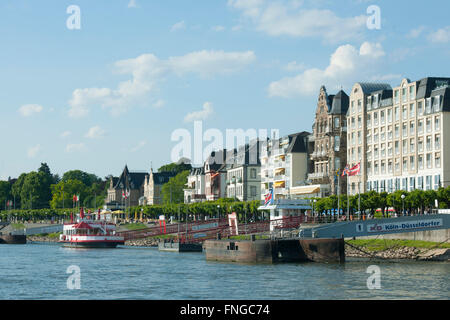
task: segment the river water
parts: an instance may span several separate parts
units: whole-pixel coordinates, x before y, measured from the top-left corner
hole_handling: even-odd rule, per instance
[[[159,252],[157,248],[119,247],[115,249],[79,249],[63,248],[59,244],[34,243],[25,245],[0,245],[0,299],[43,299],[47,300],[60,299],[140,299],[177,300],[184,299],[195,300],[216,299],[220,300],[261,299],[289,300],[308,299],[450,299],[450,263],[406,261],[377,262],[361,259],[348,258],[345,264],[298,263],[267,265],[250,265],[229,263],[207,262],[203,253],[177,253]],[[380,269],[381,289],[368,290],[367,281],[370,274],[366,273],[368,266],[376,264]],[[67,281],[72,274],[67,273],[68,266],[78,266],[80,271],[80,290],[68,290]]]

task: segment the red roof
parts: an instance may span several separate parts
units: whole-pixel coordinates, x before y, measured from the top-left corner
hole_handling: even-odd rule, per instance
[[[77,224],[73,227],[76,228],[91,229],[93,228],[88,224],[84,222],[82,222]]]

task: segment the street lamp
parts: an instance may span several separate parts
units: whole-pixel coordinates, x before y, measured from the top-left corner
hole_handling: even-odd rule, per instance
[[[314,199],[313,202],[313,219],[315,216],[315,205],[317,201],[317,199]]]
[[[217,205],[217,213],[219,221],[220,221],[220,205]]]
[[[404,200],[406,196],[403,194],[401,196],[402,202],[403,212],[403,216],[405,216],[404,201]]]

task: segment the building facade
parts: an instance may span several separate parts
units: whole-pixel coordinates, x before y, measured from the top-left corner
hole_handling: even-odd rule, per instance
[[[348,181],[347,189],[349,194],[353,195],[358,193],[362,193],[366,191],[367,177],[367,169],[366,165],[367,161],[367,142],[366,138],[367,130],[367,99],[372,93],[384,90],[393,90],[389,84],[369,83],[356,83],[353,87],[350,96],[350,105],[347,112],[347,162],[351,168],[359,163],[361,164],[359,175],[348,177],[347,183]]]
[[[144,192],[144,183],[145,177],[147,173],[143,172],[130,172],[126,165],[123,171],[119,178],[115,178],[113,177],[110,179],[109,186],[107,193],[106,206],[125,206],[125,204],[128,206],[135,206],[139,205],[139,199],[143,196]],[[123,195],[127,193],[128,190],[129,195],[126,200]]]
[[[144,181],[144,202],[148,205],[152,205],[163,204],[163,199],[161,193],[162,186],[168,182],[169,182],[170,178],[177,176],[177,172],[153,172],[153,169],[151,169],[150,174],[146,174]]]
[[[393,192],[399,190],[411,191],[415,189],[426,190],[437,190],[440,186],[445,187],[450,184],[450,117],[450,78],[433,78],[429,77],[413,82],[407,79],[403,79],[400,85],[392,90],[375,92],[367,97],[367,190]]]
[[[205,182],[205,195],[207,201],[214,201],[226,197],[226,155],[227,151],[225,150],[213,151],[207,159],[204,164]]]
[[[312,185],[320,185],[325,197],[331,194],[346,193],[346,180],[340,178],[339,174],[345,166],[347,161],[347,126],[346,115],[349,105],[349,96],[342,90],[335,95],[328,95],[325,87],[323,85],[320,90],[313,128],[313,134],[309,137],[310,149],[313,150],[310,156],[312,162],[311,171],[308,175],[308,179]]]
[[[273,189],[274,199],[288,199],[294,196],[292,193],[293,188],[307,184],[307,175],[309,166],[308,151],[308,140],[309,132],[302,132],[283,137],[279,139],[270,139],[261,143],[261,153],[260,157],[261,167],[261,200],[265,200],[265,195],[269,193],[270,189]]]
[[[260,190],[261,186],[259,151],[259,141],[257,141],[240,147],[227,162],[226,171],[227,169],[227,188],[226,193],[228,198],[234,198],[240,201],[246,201],[259,200],[261,192]]]
[[[184,190],[184,203],[188,204],[193,203],[206,201],[205,186],[205,176],[204,167],[197,168],[192,168],[188,177],[187,186]]]

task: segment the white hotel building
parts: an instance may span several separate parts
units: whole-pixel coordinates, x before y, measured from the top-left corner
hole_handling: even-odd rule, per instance
[[[348,157],[350,164],[361,162],[362,168],[360,177],[350,177],[350,194],[358,193],[358,182],[363,183],[359,186],[361,193],[370,190],[392,192],[399,190],[411,191],[415,189],[428,190],[437,190],[440,186],[447,187],[450,183],[450,78],[433,78],[429,77],[413,82],[404,78],[399,86],[392,89],[387,86],[374,90],[353,102],[356,106],[361,104],[360,115],[354,107],[356,116],[352,117],[352,110],[349,110]],[[358,90],[358,84],[353,88]]]

